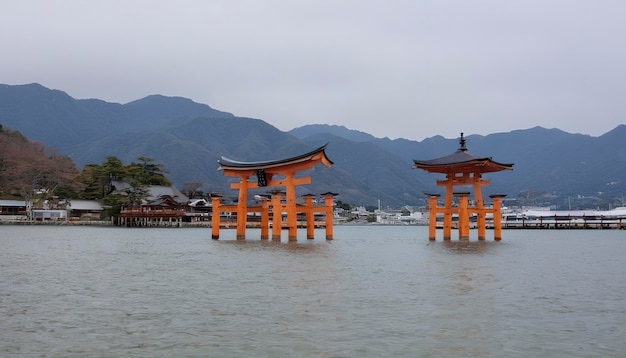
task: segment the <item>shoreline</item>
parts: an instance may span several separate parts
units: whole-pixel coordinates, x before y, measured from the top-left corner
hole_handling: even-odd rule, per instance
[[[41,221],[19,220],[0,220],[0,225],[36,225],[59,226],[115,226],[111,221],[68,221],[64,220],[52,221]]]
[[[626,224],[622,223],[605,223],[599,224],[597,223],[585,225],[576,224],[542,225],[533,224],[519,225],[503,225],[501,230],[600,230],[626,230]],[[45,226],[69,226],[120,227],[128,227],[114,224],[112,220],[84,221],[62,220],[56,220],[34,221],[24,219],[20,220],[4,220],[0,219],[0,226],[5,225],[28,226],[26,225]],[[196,227],[209,228],[213,227],[211,221],[200,221],[198,222],[180,222],[175,225],[160,225],[132,226],[130,227],[153,228],[161,228],[165,227],[178,228],[192,228]],[[429,226],[422,224],[389,224],[357,222],[342,222],[333,224],[336,226]],[[222,225],[220,229],[234,229],[237,223],[231,223],[231,225]],[[253,224],[247,228],[255,228]],[[442,230],[438,226],[437,231]]]

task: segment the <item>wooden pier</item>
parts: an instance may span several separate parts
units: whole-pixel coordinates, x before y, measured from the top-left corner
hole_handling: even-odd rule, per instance
[[[180,227],[187,216],[185,205],[179,203],[170,196],[164,195],[156,199],[140,206],[123,208],[115,219],[115,224],[119,226],[132,227]]]
[[[157,209],[146,207],[138,207],[134,208],[123,209],[116,219],[118,226],[133,227],[178,227],[182,226],[183,220],[186,216],[186,212],[184,208],[176,209]]]

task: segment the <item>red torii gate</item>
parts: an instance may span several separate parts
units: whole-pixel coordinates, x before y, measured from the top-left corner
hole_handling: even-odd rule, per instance
[[[334,194],[329,192],[321,195],[325,198],[325,206],[314,206],[312,197],[305,197],[305,207],[297,207],[296,202],[295,185],[311,184],[311,177],[294,177],[298,171],[312,169],[315,165],[320,163],[328,167],[334,163],[326,156],[325,149],[327,144],[302,155],[279,160],[254,162],[247,162],[237,161],[223,157],[218,160],[219,166],[218,170],[223,170],[224,175],[240,177],[240,182],[231,184],[231,189],[239,189],[238,201],[237,205],[221,205],[219,197],[213,198],[212,239],[219,239],[220,219],[219,211],[235,211],[237,215],[236,239],[245,239],[245,233],[248,212],[261,212],[261,239],[267,239],[269,228],[269,213],[270,207],[273,214],[272,227],[272,239],[280,239],[282,224],[282,213],[287,212],[288,237],[290,241],[297,240],[297,212],[302,212],[306,213],[307,229],[307,238],[312,240],[314,224],[313,220],[315,212],[322,212],[326,214],[326,240],[333,240],[332,214]],[[265,198],[261,198],[261,204],[257,206],[248,206],[248,190],[263,187],[285,187],[285,204],[282,200],[284,192],[273,190],[270,202]],[[256,181],[249,181],[249,177],[256,177]]]
[[[444,217],[443,228],[443,240],[449,240],[451,236],[452,220],[452,214],[458,214],[458,220],[459,239],[469,239],[469,224],[471,214],[477,214],[478,240],[484,240],[486,227],[485,218],[487,213],[493,214],[494,226],[494,240],[501,240],[501,224],[500,199],[505,195],[492,195],[493,207],[488,209],[484,206],[481,187],[489,185],[489,180],[482,179],[482,173],[496,172],[504,170],[512,170],[513,164],[506,164],[495,162],[489,157],[478,157],[468,152],[465,144],[465,140],[461,132],[460,143],[460,148],[453,154],[430,160],[414,160],[414,168],[422,169],[430,173],[441,173],[446,175],[446,180],[437,180],[437,186],[446,186],[444,206],[438,208],[437,203],[438,194],[427,194],[429,198],[429,240],[436,240],[436,213],[443,213]],[[469,206],[468,200],[469,192],[453,192],[454,186],[473,186],[474,192],[474,206]],[[452,196],[457,196],[458,204],[456,208],[452,207]]]

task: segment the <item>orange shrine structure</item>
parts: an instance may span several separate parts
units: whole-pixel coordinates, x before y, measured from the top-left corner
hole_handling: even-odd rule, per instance
[[[438,206],[439,194],[427,194],[429,198],[429,240],[436,240],[437,214],[443,214],[443,240],[450,240],[454,214],[458,217],[458,227],[459,239],[469,239],[470,223],[470,218],[475,216],[479,240],[484,240],[486,232],[486,214],[493,214],[494,240],[501,240],[501,198],[506,195],[491,195],[493,202],[492,207],[485,207],[482,196],[482,187],[490,184],[489,180],[482,179],[482,174],[507,170],[512,170],[513,164],[506,164],[495,162],[489,157],[478,157],[467,151],[463,134],[461,132],[460,148],[452,154],[431,160],[414,160],[413,168],[422,169],[430,173],[438,173],[447,175],[445,180],[437,180],[437,186],[445,187],[444,207]],[[471,193],[467,191],[454,192],[454,188],[460,186],[473,187],[473,201],[470,205],[469,197]],[[453,197],[457,197],[457,206],[453,207]]]
[[[322,164],[329,167],[334,163],[325,155],[326,144],[310,152],[297,156],[280,160],[253,162],[243,162],[222,157],[217,161],[220,165],[218,169],[223,171],[225,176],[240,177],[240,182],[231,184],[231,189],[239,189],[237,205],[226,205],[221,203],[219,197],[213,197],[212,202],[213,211],[212,222],[212,239],[219,239],[220,221],[220,212],[236,212],[237,223],[236,234],[236,239],[245,239],[245,234],[248,218],[248,213],[260,213],[261,219],[261,239],[269,239],[269,232],[270,212],[272,215],[272,240],[280,240],[282,228],[288,228],[288,237],[291,242],[297,240],[297,213],[304,213],[306,219],[307,239],[314,239],[314,216],[316,212],[325,213],[326,240],[333,240],[333,198],[336,194],[330,192],[323,194],[324,200],[324,205],[314,205],[312,195],[305,196],[305,205],[296,204],[296,185],[311,184],[311,177],[296,177],[297,171],[313,169],[316,164]],[[285,190],[272,190],[270,199],[262,196],[260,205],[248,205],[248,190],[265,187],[281,187]],[[286,223],[281,219],[286,212]]]

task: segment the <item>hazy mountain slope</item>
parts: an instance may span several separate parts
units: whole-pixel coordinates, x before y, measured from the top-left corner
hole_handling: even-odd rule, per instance
[[[141,99],[124,104],[123,107],[131,121],[132,126],[131,130],[144,130],[147,128],[158,128],[173,122],[200,117],[207,118],[233,118],[233,114],[216,110],[207,105],[194,102],[189,99],[181,97],[169,97],[158,95],[151,95]]]
[[[626,188],[623,177],[626,177],[626,147],[622,144],[626,138],[626,126],[623,125],[600,137],[567,133],[558,129],[549,129],[538,127],[504,133],[497,133],[485,136],[475,135],[466,136],[468,150],[478,156],[490,156],[494,160],[505,163],[514,163],[514,170],[485,175],[485,179],[491,179],[491,185],[484,190],[486,194],[504,193],[514,196],[521,192],[532,190],[544,191],[564,196],[593,195],[603,192],[614,198],[621,195],[618,188]],[[412,159],[430,159],[450,154],[459,148],[458,138],[450,139],[437,136],[419,142],[403,139],[373,138],[368,142],[401,159],[412,163]],[[329,125],[327,134],[339,134],[345,138],[350,136],[350,130],[340,131]],[[438,175],[432,174],[425,181],[424,187],[429,189],[429,180],[436,180]],[[316,136],[323,135],[323,125],[315,125]]]
[[[97,140],[71,148],[69,153],[79,165],[102,162],[106,156],[115,156],[127,163],[135,160],[141,156],[146,156],[164,164],[165,168],[168,172],[168,178],[179,187],[186,182],[201,182],[207,190],[220,191],[227,189],[228,178],[224,178],[223,173],[217,170],[219,156],[225,156],[240,160],[268,160],[302,153],[310,150],[309,146],[293,137],[257,119],[232,117],[230,118],[198,118],[182,120],[157,129],[106,136]]]
[[[364,199],[368,205],[376,205],[378,198],[385,205],[398,205],[409,202],[415,203],[424,197],[423,192],[432,189],[433,183],[424,181],[425,175],[416,170],[412,169],[412,162],[408,162],[379,148],[374,142],[355,142],[328,134],[320,134],[304,139],[308,142],[320,142],[325,141],[329,143],[327,152],[336,165],[347,171],[364,184]]]
[[[203,190],[230,193],[228,183],[237,179],[223,177],[216,160],[222,155],[238,160],[266,160],[284,158],[302,153],[328,142],[327,154],[336,164],[330,168],[317,168],[309,173],[314,177],[312,186],[298,188],[299,192],[321,193],[327,191],[339,192],[342,201],[375,206],[379,199],[383,205],[424,204],[424,192],[444,192],[434,182],[442,176],[412,169],[413,159],[430,159],[453,153],[459,146],[458,138],[431,137],[419,142],[402,139],[377,138],[369,134],[339,126],[317,124],[298,128],[286,133],[259,119],[241,118],[183,98],[154,95],[123,105],[94,99],[76,100],[61,91],[51,90],[37,84],[16,86],[0,85],[0,123],[23,133],[28,139],[40,141],[71,157],[79,167],[88,163],[102,163],[107,156],[115,156],[128,163],[144,155],[164,165],[170,179],[179,187],[186,182],[202,182]],[[551,193],[565,199],[579,195],[599,197],[597,203],[617,203],[626,189],[626,145],[626,126],[622,125],[600,137],[594,137],[538,127],[484,136],[466,134],[468,151],[478,156],[490,156],[496,161],[515,164],[514,170],[484,176],[492,182],[485,190],[485,195],[503,193],[510,197],[523,196],[530,191]]]
[[[38,84],[16,86],[0,85],[0,124],[20,130],[30,140],[42,141],[48,146],[60,148],[68,144],[75,144],[102,135],[110,134],[121,122],[122,113],[120,104],[109,104],[103,101],[93,100],[78,101],[61,91],[48,89]]]
[[[328,134],[356,142],[368,142],[376,139],[377,138],[367,133],[355,130],[349,129],[344,126],[321,124],[314,124],[310,125],[307,125],[296,128],[286,132],[298,138],[303,139],[311,137],[320,134]]]

